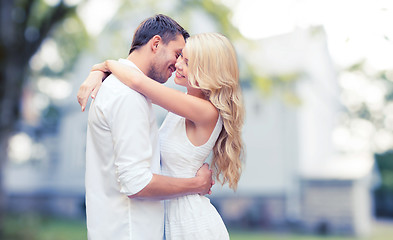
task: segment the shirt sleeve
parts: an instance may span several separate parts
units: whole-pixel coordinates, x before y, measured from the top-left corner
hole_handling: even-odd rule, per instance
[[[117,176],[117,180],[120,184],[120,192],[129,195],[135,194],[142,190],[151,180],[153,176],[150,168],[153,155],[150,137],[149,108],[146,99],[138,93],[133,91],[128,94],[124,94],[117,99],[116,103],[112,105],[110,112],[110,126],[112,133],[112,138],[114,149],[115,165]]]

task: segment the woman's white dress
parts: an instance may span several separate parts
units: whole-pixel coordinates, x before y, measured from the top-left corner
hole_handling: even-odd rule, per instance
[[[176,198],[165,201],[165,235],[167,240],[176,240],[180,239],[193,240],[211,240],[215,239],[220,240],[230,239],[227,230],[220,216],[208,198],[196,194]],[[208,141],[204,144],[200,146],[194,146],[189,140],[186,134],[185,118],[179,116],[169,112],[160,129],[160,145],[162,169],[163,175],[182,178],[189,178],[193,177],[209,155],[222,129],[222,121],[220,117],[217,122],[215,128]]]

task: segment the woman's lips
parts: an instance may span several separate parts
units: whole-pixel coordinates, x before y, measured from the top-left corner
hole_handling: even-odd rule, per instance
[[[185,78],[185,76],[181,74],[177,71],[176,72],[176,76],[180,78]]]

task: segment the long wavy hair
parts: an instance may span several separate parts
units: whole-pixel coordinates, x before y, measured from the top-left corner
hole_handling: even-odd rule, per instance
[[[223,122],[223,127],[213,149],[213,157],[211,165],[214,173],[214,177],[223,185],[228,182],[230,188],[236,190],[239,179],[241,174],[244,155],[243,144],[241,137],[241,132],[244,120],[244,110],[240,85],[239,84],[239,73],[236,54],[233,46],[225,36],[217,33],[202,33],[188,38],[186,46],[189,55],[188,68],[188,79],[191,86],[195,88],[201,89],[210,101],[218,110]]]

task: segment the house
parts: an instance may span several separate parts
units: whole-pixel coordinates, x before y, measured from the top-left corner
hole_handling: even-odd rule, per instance
[[[336,73],[329,56],[325,34],[322,28],[298,29],[292,33],[261,40],[258,49],[248,55],[258,65],[261,72],[270,75],[300,72],[293,89],[301,100],[302,104],[295,106],[285,104],[280,93],[273,93],[268,99],[255,89],[244,89],[244,96],[247,114],[244,129],[244,138],[247,155],[244,171],[237,191],[234,195],[226,188],[216,187],[216,192],[212,197],[212,201],[218,208],[229,224],[271,229],[292,228],[311,233],[324,234],[348,234],[362,236],[370,233],[373,217],[371,192],[375,184],[374,160],[371,152],[339,152],[333,142],[333,131],[338,126],[337,117],[341,110]]]

